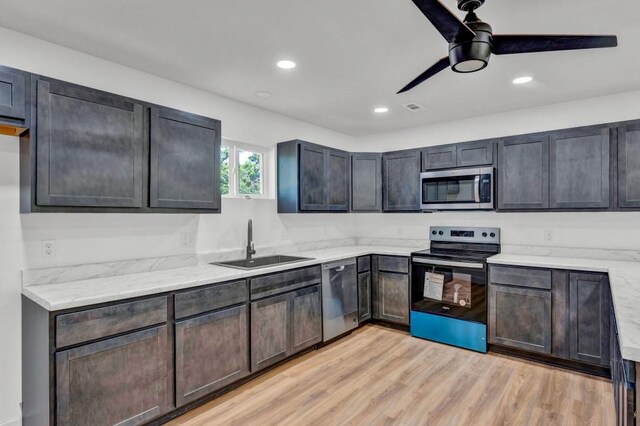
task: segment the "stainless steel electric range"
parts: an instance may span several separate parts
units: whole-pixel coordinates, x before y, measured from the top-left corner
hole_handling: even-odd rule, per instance
[[[487,291],[488,275],[487,258],[500,252],[500,228],[441,227],[430,227],[430,249],[412,253],[411,315],[410,328],[413,336],[462,347],[481,352],[487,352]]]

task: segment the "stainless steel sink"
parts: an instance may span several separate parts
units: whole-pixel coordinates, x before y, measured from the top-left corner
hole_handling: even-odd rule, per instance
[[[300,262],[308,260],[313,260],[313,258],[300,257],[294,256],[275,255],[273,256],[256,257],[251,259],[245,259],[222,262],[215,262],[210,264],[239,269],[245,270],[249,270],[290,263]]]

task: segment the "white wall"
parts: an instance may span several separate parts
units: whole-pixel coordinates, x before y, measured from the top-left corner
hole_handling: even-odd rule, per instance
[[[20,269],[178,254],[244,247],[247,218],[253,218],[256,247],[281,243],[349,237],[355,233],[354,215],[277,215],[275,200],[223,199],[221,215],[166,214],[160,215],[37,214],[19,215],[18,137],[0,136],[0,341],[4,342],[0,355],[0,425],[20,418],[19,404],[21,400],[20,365]],[[350,147],[354,138],[227,99],[207,92],[160,78],[55,45],[0,27],[0,64],[9,66],[196,113],[221,119],[223,138],[269,147],[280,141],[299,138],[334,147]],[[40,254],[42,240],[57,240],[57,257],[45,260]],[[183,232],[196,234],[195,247],[184,249],[180,247],[180,239]]]

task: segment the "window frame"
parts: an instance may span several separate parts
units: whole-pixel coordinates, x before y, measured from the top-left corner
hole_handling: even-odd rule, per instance
[[[258,199],[269,199],[269,195],[268,176],[269,176],[268,169],[269,149],[266,147],[248,144],[229,139],[223,138],[222,140],[221,147],[228,147],[229,151],[229,194],[222,194],[222,198]],[[260,174],[260,178],[261,194],[241,194],[239,186],[239,151],[251,152],[260,154],[261,161]]]

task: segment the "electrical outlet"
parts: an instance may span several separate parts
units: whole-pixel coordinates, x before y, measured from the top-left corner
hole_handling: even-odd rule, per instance
[[[190,232],[182,232],[180,236],[180,247],[184,249],[189,249],[194,247],[195,245],[195,237],[194,233]]]
[[[41,247],[41,251],[43,259],[44,258],[53,258],[56,256],[57,246],[56,241],[52,240],[47,240],[49,241],[43,241]]]
[[[551,230],[545,230],[544,233],[544,239],[546,242],[550,242],[553,241],[553,231]]]

